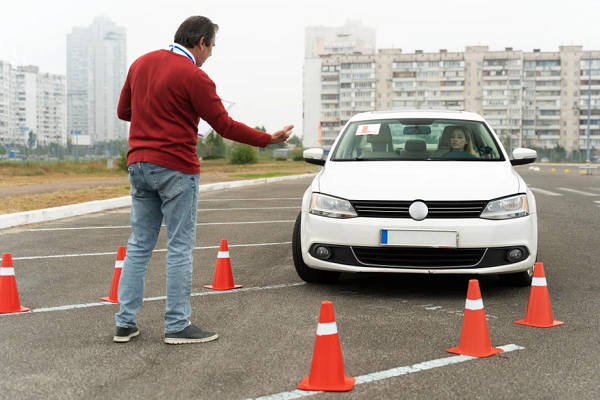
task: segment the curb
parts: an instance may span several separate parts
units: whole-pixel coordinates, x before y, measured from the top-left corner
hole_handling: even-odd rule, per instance
[[[51,208],[8,214],[0,215],[0,229],[4,229],[19,226],[61,219],[76,216],[100,212],[108,210],[127,207],[131,206],[131,196],[126,196],[117,198],[89,202]],[[295,180],[309,177],[313,177],[317,174],[312,174],[292,175],[288,176],[271,178],[263,178],[252,180],[234,181],[209,184],[199,186],[200,193],[267,183],[291,180]]]

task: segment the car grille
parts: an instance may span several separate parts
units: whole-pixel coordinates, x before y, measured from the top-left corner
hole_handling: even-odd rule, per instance
[[[352,250],[360,263],[373,266],[400,267],[433,268],[445,268],[474,266],[479,263],[485,254],[486,249],[450,249],[428,248],[386,247],[358,247],[352,246]]]
[[[488,203],[488,201],[424,201],[429,210],[427,218],[449,219],[468,218],[478,218],[481,213]],[[410,218],[408,211],[413,201],[371,201],[353,200],[351,203],[359,217],[386,218]]]

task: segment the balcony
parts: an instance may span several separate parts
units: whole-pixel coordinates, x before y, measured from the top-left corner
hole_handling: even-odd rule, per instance
[[[481,107],[485,110],[504,110],[508,109],[509,106],[507,105],[484,105]]]
[[[561,70],[561,66],[559,65],[555,65],[557,66],[536,66],[535,69],[537,71],[559,71]]]
[[[535,81],[559,81],[561,80],[561,76],[560,75],[558,76],[536,76],[532,78],[535,78]]]
[[[557,123],[553,125],[536,125],[535,124],[534,129],[539,130],[560,130],[561,127],[560,126],[557,120]]]
[[[538,115],[537,114],[536,119],[541,120],[555,120],[559,121],[561,117],[560,115]]]
[[[331,94],[338,93],[340,90],[339,86],[335,88],[329,88],[331,87],[321,89],[321,93],[326,94]]]
[[[482,69],[485,71],[488,70],[503,70],[507,68],[507,66],[505,65],[483,65]]]
[[[560,135],[546,134],[539,134],[541,135],[537,135],[538,139],[545,140],[560,140]]]
[[[508,90],[510,85],[503,84],[501,85],[485,85],[483,86],[483,90]],[[520,88],[520,86],[512,85],[510,87],[513,88]]]
[[[463,86],[440,86],[439,89],[445,91],[464,91],[465,87]]]
[[[505,81],[510,79],[510,77],[506,75],[494,76],[485,76],[485,75],[482,77],[484,81],[500,80],[504,80]]]

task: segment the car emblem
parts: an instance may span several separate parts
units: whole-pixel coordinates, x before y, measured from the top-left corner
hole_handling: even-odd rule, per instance
[[[425,203],[424,203],[420,201],[414,201],[409,208],[409,214],[414,220],[419,221],[423,220],[427,217],[428,213],[428,208]]]

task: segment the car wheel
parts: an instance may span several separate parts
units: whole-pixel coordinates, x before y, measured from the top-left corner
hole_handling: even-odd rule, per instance
[[[294,265],[297,273],[302,280],[311,283],[331,283],[337,280],[341,274],[340,272],[329,271],[314,269],[309,267],[303,262],[301,246],[301,236],[300,232],[301,224],[301,212],[297,218],[295,223],[292,240],[292,252]]]
[[[499,277],[502,282],[508,285],[518,287],[522,287],[531,286],[533,275],[533,265],[531,268],[525,271],[520,272],[516,273],[504,274],[500,274]]]

